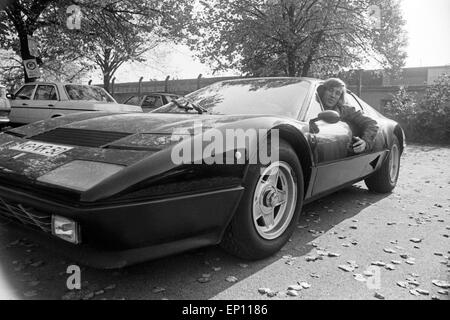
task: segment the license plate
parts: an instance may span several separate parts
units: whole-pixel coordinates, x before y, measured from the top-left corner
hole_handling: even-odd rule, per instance
[[[74,148],[72,147],[43,143],[31,141],[18,145],[8,148],[11,150],[36,154],[49,157],[57,156]]]

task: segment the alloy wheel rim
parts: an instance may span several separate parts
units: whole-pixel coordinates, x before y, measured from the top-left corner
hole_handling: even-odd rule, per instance
[[[391,182],[395,183],[397,179],[399,167],[399,150],[396,144],[392,148],[390,158],[390,178]]]
[[[292,167],[285,162],[276,162],[264,170],[260,176],[256,186],[253,198],[253,208],[252,212],[254,225],[258,233],[263,239],[270,240],[274,240],[283,234],[290,224],[295,211],[297,200],[297,185],[294,180]]]

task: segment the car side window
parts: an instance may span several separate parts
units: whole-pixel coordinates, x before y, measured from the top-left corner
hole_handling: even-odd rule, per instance
[[[54,101],[58,100],[55,86],[51,85],[39,85],[37,88],[34,98],[34,100],[50,100]]]
[[[130,105],[134,105],[139,106],[140,101],[138,96],[134,96],[130,98],[125,102],[125,104]]]
[[[33,92],[35,87],[35,85],[25,85],[15,94],[15,98],[19,100],[30,100],[32,97]]]
[[[143,102],[142,107],[149,108],[158,108],[162,106],[163,104],[162,100],[160,96],[147,96]]]
[[[362,107],[363,108],[363,112],[369,116],[372,117],[376,118],[380,116],[380,114],[372,107],[367,103],[361,99],[356,97],[356,98]]]
[[[314,97],[313,97],[305,117],[305,121],[309,121],[318,117],[319,113],[323,112],[323,108],[318,95],[316,93]]]
[[[355,108],[355,109],[357,112],[360,111],[363,113],[364,113],[362,108],[355,98],[352,94],[348,92],[346,95],[346,104],[351,107]]]

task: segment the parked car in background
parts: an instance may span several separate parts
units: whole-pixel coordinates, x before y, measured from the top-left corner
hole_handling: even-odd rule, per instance
[[[0,85],[0,128],[4,126],[6,124],[10,122],[9,118],[9,114],[11,110],[10,104],[6,96],[6,89],[4,86]]]
[[[104,268],[119,267],[203,246],[221,243],[228,252],[245,259],[262,259],[279,251],[292,235],[303,205],[364,179],[370,191],[389,194],[395,187],[399,176],[400,160],[405,144],[405,136],[399,124],[385,117],[349,91],[348,104],[376,120],[380,129],[372,150],[357,155],[349,151],[355,131],[333,111],[324,111],[317,92],[323,81],[305,78],[269,78],[264,79],[244,79],[217,83],[187,95],[148,114],[116,114],[88,113],[71,115],[13,129],[0,135],[0,218],[7,218],[35,229],[50,241],[59,243],[66,254],[82,263]],[[259,150],[266,149],[270,141],[264,136],[279,131],[279,156],[268,164],[258,161]],[[221,137],[219,147],[210,148],[211,137]],[[224,140],[230,132],[244,137],[238,140],[231,134],[231,144]],[[180,149],[186,158],[179,163]]]
[[[181,97],[178,95],[166,93],[151,93],[153,94],[142,95],[141,97],[137,96],[132,96],[125,101],[125,104],[130,105],[134,105],[142,107],[143,112],[150,112],[164,105],[169,103],[174,100],[175,100]]]
[[[118,104],[117,101],[102,88],[94,86],[52,82],[36,82],[32,83],[26,83],[19,88],[14,95],[10,96],[11,102],[11,108],[10,119],[13,124],[26,124],[41,120],[62,116],[73,113],[99,111],[117,113],[142,112],[141,107],[122,104]]]

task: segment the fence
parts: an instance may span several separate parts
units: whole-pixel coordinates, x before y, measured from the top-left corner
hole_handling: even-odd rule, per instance
[[[171,79],[169,75],[164,81],[145,81],[144,83],[142,76],[138,82],[133,82],[116,84],[114,80],[111,84],[111,93],[119,103],[123,102],[131,96],[159,92],[172,93],[180,95],[184,95],[217,82],[242,78],[240,77],[227,77],[205,78],[204,79],[201,74],[195,79],[185,79],[177,80]]]

